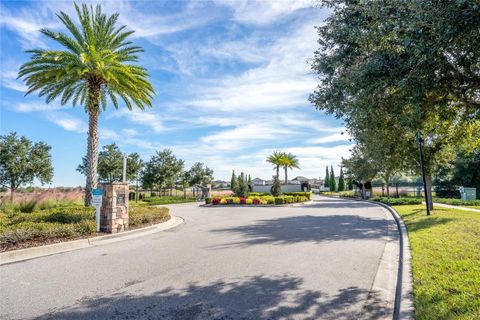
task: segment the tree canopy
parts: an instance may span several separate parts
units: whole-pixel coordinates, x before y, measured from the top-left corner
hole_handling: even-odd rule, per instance
[[[38,179],[42,184],[52,182],[53,170],[50,153],[51,147],[43,142],[33,142],[23,136],[20,137],[14,132],[7,135],[0,136],[0,185],[10,188],[11,194],[11,199],[13,200],[14,193],[20,186],[34,182],[34,179]]]

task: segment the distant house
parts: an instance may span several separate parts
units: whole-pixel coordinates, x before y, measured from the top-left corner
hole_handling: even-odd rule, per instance
[[[257,177],[254,179],[252,179],[252,185],[261,186],[266,184],[266,181]]]
[[[230,183],[226,181],[220,180],[215,180],[212,187],[215,189],[219,189],[228,188],[230,185]]]

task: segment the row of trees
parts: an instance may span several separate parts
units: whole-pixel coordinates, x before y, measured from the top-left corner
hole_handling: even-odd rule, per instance
[[[326,170],[324,182],[324,187],[328,187],[332,191],[342,191],[346,190],[345,179],[342,166],[340,169],[340,173],[338,181],[338,189],[337,187],[335,175],[333,170],[333,166],[330,167],[330,173],[328,167],[327,165]]]
[[[275,176],[278,181],[279,179],[279,171],[281,167],[284,169],[285,177],[285,184],[288,184],[288,169],[300,169],[299,162],[296,156],[291,153],[276,151],[274,151],[271,155],[267,157],[266,161],[274,166],[274,170],[277,172]]]
[[[319,109],[343,119],[348,131],[356,143],[350,158],[342,161],[348,176],[360,182],[372,180],[377,175],[382,177],[388,186],[391,176],[403,171],[419,174],[420,170],[418,143],[422,144],[426,178],[426,194],[431,201],[432,176],[440,169],[455,161],[457,154],[477,154],[480,146],[480,35],[478,28],[480,13],[477,1],[412,1],[370,2],[368,6],[359,2],[332,0],[322,2],[333,8],[332,14],[318,30],[320,47],[315,53],[311,68],[319,75],[320,84],[309,100]]]
[[[204,186],[213,182],[213,171],[202,163],[197,162],[188,170],[184,170],[184,160],[177,158],[171,150],[167,149],[157,152],[145,163],[137,153],[125,155],[115,143],[107,145],[103,146],[102,150],[99,154],[98,167],[98,178],[100,182],[108,182],[121,181],[123,173],[123,157],[127,156],[127,181],[136,182],[140,181],[143,188],[148,189],[157,189],[170,188],[170,190],[175,186],[180,185],[184,187],[200,185]],[[77,170],[83,174],[87,173],[86,166],[87,158],[84,157],[82,163],[78,166]]]

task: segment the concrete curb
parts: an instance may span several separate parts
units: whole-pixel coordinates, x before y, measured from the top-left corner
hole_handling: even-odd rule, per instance
[[[132,239],[172,228],[176,227],[184,222],[183,218],[171,215],[170,219],[164,222],[143,228],[127,231],[121,233],[101,236],[58,243],[30,248],[16,250],[0,253],[0,266],[3,265],[29,260],[46,256],[62,253],[95,246],[99,246],[116,242]]]
[[[382,207],[388,211],[394,219],[398,233],[397,237],[388,241],[384,250],[381,260],[372,288],[372,292],[378,293],[382,296],[387,297],[388,302],[388,294],[384,290],[388,289],[388,285],[389,281],[388,276],[395,272],[391,265],[391,261],[398,255],[398,264],[395,287],[392,291],[394,292],[394,299],[393,320],[405,319],[409,320],[414,318],[413,289],[413,284],[411,264],[411,253],[407,230],[399,214],[391,207],[385,204],[366,200],[359,199],[324,196],[337,199],[368,202]],[[366,313],[361,316],[367,316],[360,319],[368,319],[368,304],[378,297],[372,297],[370,294],[366,304]],[[396,254],[391,241],[399,241],[399,249]],[[389,234],[391,231],[391,227],[389,224]],[[386,263],[387,259],[390,263]]]

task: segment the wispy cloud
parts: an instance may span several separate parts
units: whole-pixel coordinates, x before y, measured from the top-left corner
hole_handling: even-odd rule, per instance
[[[65,130],[79,133],[83,133],[87,132],[87,126],[84,121],[68,114],[60,112],[56,112],[54,113],[50,113],[46,116],[48,120],[57,125],[61,127]]]
[[[337,142],[345,142],[349,141],[352,137],[347,133],[342,133],[344,132],[340,133],[337,133],[317,138],[308,139],[306,143],[313,144],[323,144]]]

